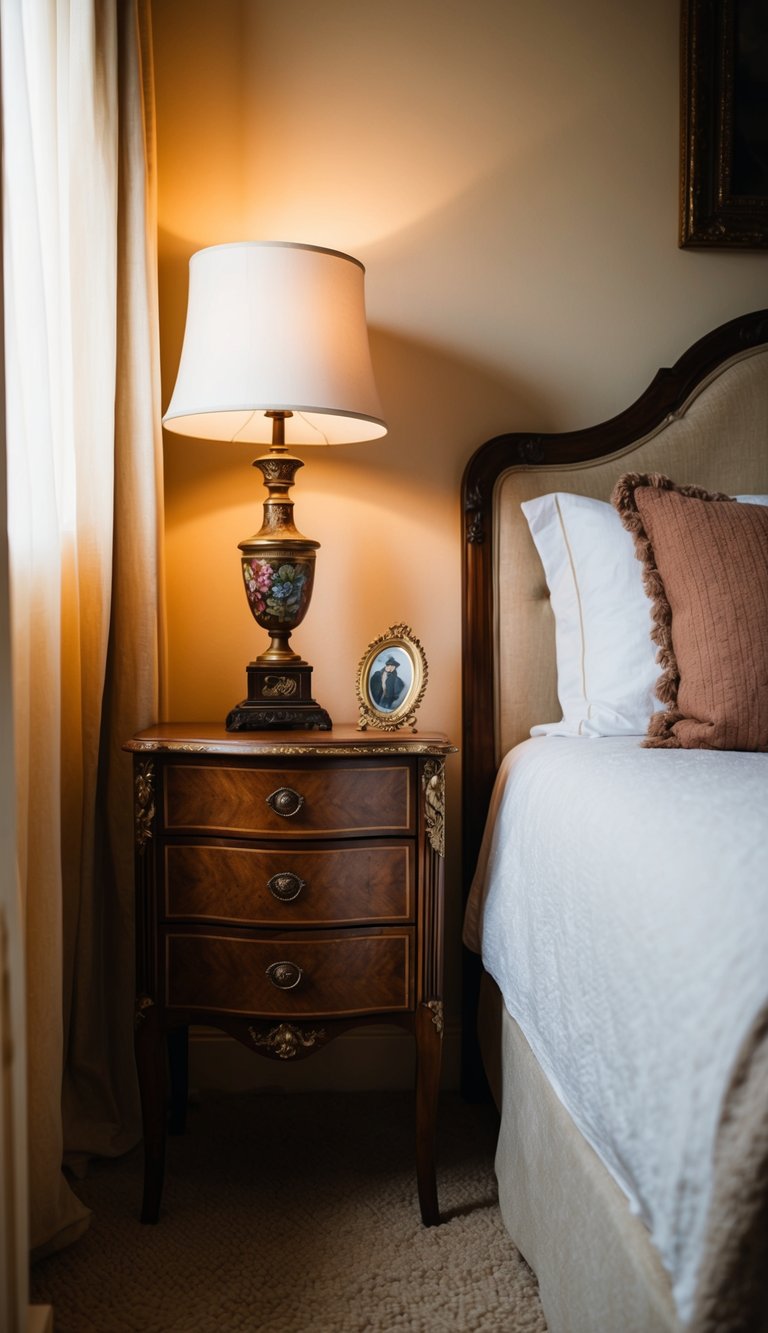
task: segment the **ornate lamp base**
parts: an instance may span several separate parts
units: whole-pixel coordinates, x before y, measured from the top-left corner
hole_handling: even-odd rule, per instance
[[[306,663],[276,666],[252,662],[247,666],[248,696],[231,710],[226,719],[226,731],[256,731],[278,729],[311,730],[331,730],[332,723],[328,713],[313,700],[311,683],[312,667]]]
[[[255,460],[253,465],[261,471],[268,494],[264,502],[262,528],[249,539],[239,543],[246,594],[255,621],[272,636],[268,649],[247,666],[248,696],[231,710],[225,722],[227,731],[256,731],[276,729],[331,730],[331,717],[312,699],[311,666],[289,647],[290,634],[302,621],[310,603],[318,542],[302,536],[293,523],[293,501],[288,497],[298,468],[303,462],[287,452],[285,444],[285,418],[293,416],[289,410],[266,411],[272,419],[272,452]]]

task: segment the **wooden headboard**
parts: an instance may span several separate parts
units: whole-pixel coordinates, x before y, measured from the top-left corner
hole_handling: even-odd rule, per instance
[[[464,543],[463,574],[463,721],[462,725],[463,851],[465,894],[473,875],[494,779],[502,754],[527,736],[532,724],[561,717],[556,691],[554,623],[543,573],[519,505],[522,500],[554,491],[569,491],[607,500],[618,477],[628,471],[665,472],[677,481],[735,493],[768,493],[768,310],[762,309],[730,321],[697,341],[671,368],[659,370],[646,391],[622,413],[593,427],[560,434],[503,433],[482,445],[471,458],[463,478]],[[473,1015],[476,965],[470,962],[465,982],[465,1003]]]

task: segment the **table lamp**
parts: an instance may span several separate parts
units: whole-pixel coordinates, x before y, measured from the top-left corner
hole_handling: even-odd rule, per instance
[[[167,429],[192,438],[270,444],[270,451],[255,459],[267,490],[260,531],[239,544],[246,595],[254,619],[271,635],[268,647],[247,666],[247,697],[229,711],[226,730],[266,730],[276,728],[331,729],[330,716],[312,699],[311,666],[292,649],[288,640],[309,609],[318,544],[295,528],[290,490],[303,461],[289,452],[289,446],[342,444],[380,437],[386,433],[371,365],[364,301],[364,268],[354,257],[329,249],[287,242],[245,242],[206,247],[191,256],[185,335],[176,383],[163,423]]]

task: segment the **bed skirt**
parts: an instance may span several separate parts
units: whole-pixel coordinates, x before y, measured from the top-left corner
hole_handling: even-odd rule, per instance
[[[491,1089],[502,1113],[496,1163],[501,1213],[509,1234],[538,1277],[542,1303],[550,1333],[678,1333],[682,1327],[674,1309],[670,1282],[643,1223],[630,1212],[625,1196],[571,1120],[536,1061],[517,1023],[509,1016],[495,982],[484,973],[480,998],[479,1037]]]

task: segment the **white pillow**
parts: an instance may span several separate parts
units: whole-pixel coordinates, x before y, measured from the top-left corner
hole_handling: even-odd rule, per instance
[[[661,707],[652,692],[661,670],[655,660],[657,648],[651,641],[651,603],[643,590],[641,565],[635,558],[634,541],[611,504],[591,498],[556,492],[521,504],[543,565],[555,617],[558,693],[563,720],[534,726],[531,735],[599,736],[645,734],[651,714]]]
[[[543,565],[555,617],[558,693],[563,720],[534,726],[530,735],[603,736],[645,734],[650,716],[661,707],[653,692],[661,669],[656,662],[657,647],[651,642],[651,604],[642,585],[642,566],[635,556],[634,541],[610,503],[568,493],[550,493],[521,505]],[[768,504],[768,496],[737,496],[739,502]]]

